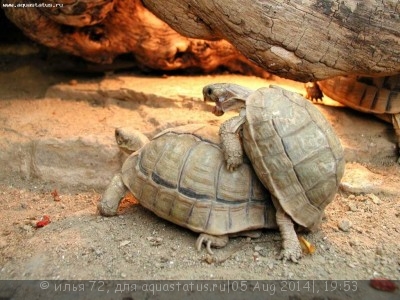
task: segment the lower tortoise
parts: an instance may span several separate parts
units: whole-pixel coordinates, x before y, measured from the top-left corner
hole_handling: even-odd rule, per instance
[[[197,250],[201,248],[202,244],[206,244],[208,253],[212,253],[210,247],[224,247],[228,242],[229,236],[247,235],[255,230],[265,228],[277,228],[275,216],[275,209],[271,201],[270,194],[258,179],[249,163],[245,163],[233,172],[226,171],[223,152],[219,146],[217,128],[213,135],[211,125],[188,125],[166,130],[156,136],[150,141],[140,132],[129,132],[125,129],[116,129],[116,139],[119,147],[127,152],[134,152],[125,160],[120,173],[116,174],[103,194],[98,206],[100,213],[107,216],[115,215],[121,200],[128,190],[137,198],[140,204],[162,218],[193,231],[201,233],[196,243]]]

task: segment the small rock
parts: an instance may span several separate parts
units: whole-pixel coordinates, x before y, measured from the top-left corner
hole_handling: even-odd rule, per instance
[[[366,196],[371,199],[373,203],[379,205],[381,202],[380,198],[373,194],[367,194]]]
[[[353,248],[358,246],[359,244],[357,240],[350,240],[349,243],[352,248],[353,246]]]
[[[268,253],[268,249],[264,248],[258,251],[258,252],[261,256],[266,257]]]
[[[129,240],[125,240],[120,242],[120,247],[122,247],[127,245],[131,242]]]
[[[168,259],[170,258],[162,256],[160,259],[160,262],[162,263],[166,263],[170,260]]]
[[[122,271],[121,276],[122,278],[126,278],[128,276],[123,272]]]
[[[23,229],[25,231],[31,231],[32,230],[32,226],[28,225],[24,225],[20,227],[22,228],[20,229]]]
[[[384,254],[384,250],[383,247],[379,246],[375,249],[377,250],[375,251],[377,255],[382,256]]]
[[[147,237],[146,239],[149,241],[152,246],[158,246],[162,244],[163,240],[162,238],[158,237]]]
[[[204,258],[203,256],[203,261],[204,261],[209,264],[212,264],[214,261],[213,257],[209,254],[207,254]]]
[[[254,251],[258,252],[264,248],[260,246],[255,246]]]
[[[283,238],[279,235],[278,236],[274,236],[272,239],[274,240],[272,241],[281,241],[282,239]]]
[[[0,240],[0,249],[5,248],[8,244],[6,240],[2,238]]]
[[[338,227],[339,229],[345,232],[348,232],[352,226],[352,224],[349,220],[345,219],[343,219],[339,222]]]
[[[348,206],[350,211],[355,212],[358,210],[357,207],[354,203],[350,203]]]

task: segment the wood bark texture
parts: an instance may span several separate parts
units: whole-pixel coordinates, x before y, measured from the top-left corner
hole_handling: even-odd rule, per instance
[[[400,2],[395,0],[198,0],[143,0],[145,6],[177,31],[186,36],[205,39],[226,39],[247,57],[270,72],[284,77],[306,82],[347,74],[369,76],[382,76],[400,73]]]
[[[139,0],[44,0],[40,3],[51,4],[51,7],[32,7],[18,8],[6,7],[4,4],[15,5],[23,2],[16,0],[3,0],[3,7],[7,17],[23,31],[30,38],[49,47],[58,49],[96,63],[109,64],[120,54],[132,53],[139,67],[146,70],[153,69],[166,71],[184,69],[212,72],[220,68],[225,68],[230,71],[246,74],[252,74],[262,77],[270,76],[265,70],[250,61],[226,40],[210,41],[185,37],[179,34],[145,8]],[[24,1],[25,4],[34,4],[36,1]]]

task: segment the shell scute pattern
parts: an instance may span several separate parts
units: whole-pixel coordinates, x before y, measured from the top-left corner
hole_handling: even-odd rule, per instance
[[[126,160],[122,169],[122,178],[124,183],[139,200],[141,204],[162,218],[197,232],[203,232],[215,235],[221,235],[262,228],[276,228],[275,215],[275,209],[270,199],[269,193],[260,182],[249,164],[243,164],[234,174],[226,170],[222,151],[218,145],[204,140],[192,134],[178,134],[170,132],[158,136]]]
[[[325,207],[332,200],[344,170],[344,164],[339,162],[343,157],[343,151],[338,138],[334,135],[330,126],[313,105],[304,100],[301,96],[278,88],[265,88],[257,91],[248,97],[246,104],[246,113],[247,121],[243,127],[244,147],[252,162],[257,174],[267,187],[279,200],[284,209],[297,223],[309,228],[318,222]]]
[[[330,78],[326,80],[320,81],[318,83],[323,93],[336,100],[354,109],[364,112],[380,114],[388,113],[389,114],[393,114],[400,113],[400,75],[392,75],[394,76],[378,77],[373,78],[353,76],[341,76]]]

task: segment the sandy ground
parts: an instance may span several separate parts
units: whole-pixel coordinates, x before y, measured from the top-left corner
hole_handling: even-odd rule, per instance
[[[346,279],[351,280],[383,277],[395,280],[400,279],[400,167],[395,162],[394,134],[390,126],[370,116],[356,113],[344,108],[318,106],[332,123],[346,149],[347,165],[342,187],[333,202],[327,207],[324,221],[319,231],[304,236],[317,248],[314,254],[304,256],[298,264],[277,260],[282,238],[277,231],[265,231],[260,239],[234,238],[225,248],[216,250],[211,258],[205,250],[198,252],[193,247],[198,235],[160,219],[127,197],[117,217],[103,217],[97,213],[96,206],[107,182],[123,161],[113,140],[113,128],[128,124],[150,135],[168,127],[193,122],[220,124],[223,120],[210,114],[211,106],[201,102],[201,87],[206,83],[223,80],[243,81],[253,84],[266,85],[261,79],[223,76],[149,78],[127,73],[105,77],[81,76],[51,72],[37,56],[23,56],[29,58],[5,60],[0,71],[0,145],[3,149],[0,189],[0,215],[2,222],[0,233],[0,279]],[[90,181],[90,164],[85,173],[74,173],[66,166],[54,166],[54,177],[48,172],[36,173],[15,165],[21,164],[17,155],[19,144],[35,138],[55,138],[59,141],[98,135],[102,142],[98,144],[109,149],[101,155],[114,155],[113,160],[104,161],[104,169],[111,168],[101,181]],[[133,97],[131,91],[127,100],[119,95],[113,97],[111,91],[129,90],[126,85],[136,81]],[[36,223],[46,214],[52,222],[43,228],[35,229]],[[378,295],[399,297],[399,290],[390,294],[382,292]],[[102,167],[101,160],[94,168],[100,175]],[[153,96],[139,99],[137,94]],[[83,177],[73,181],[73,174]],[[79,153],[70,160],[72,166]],[[278,81],[282,86],[289,82]]]

